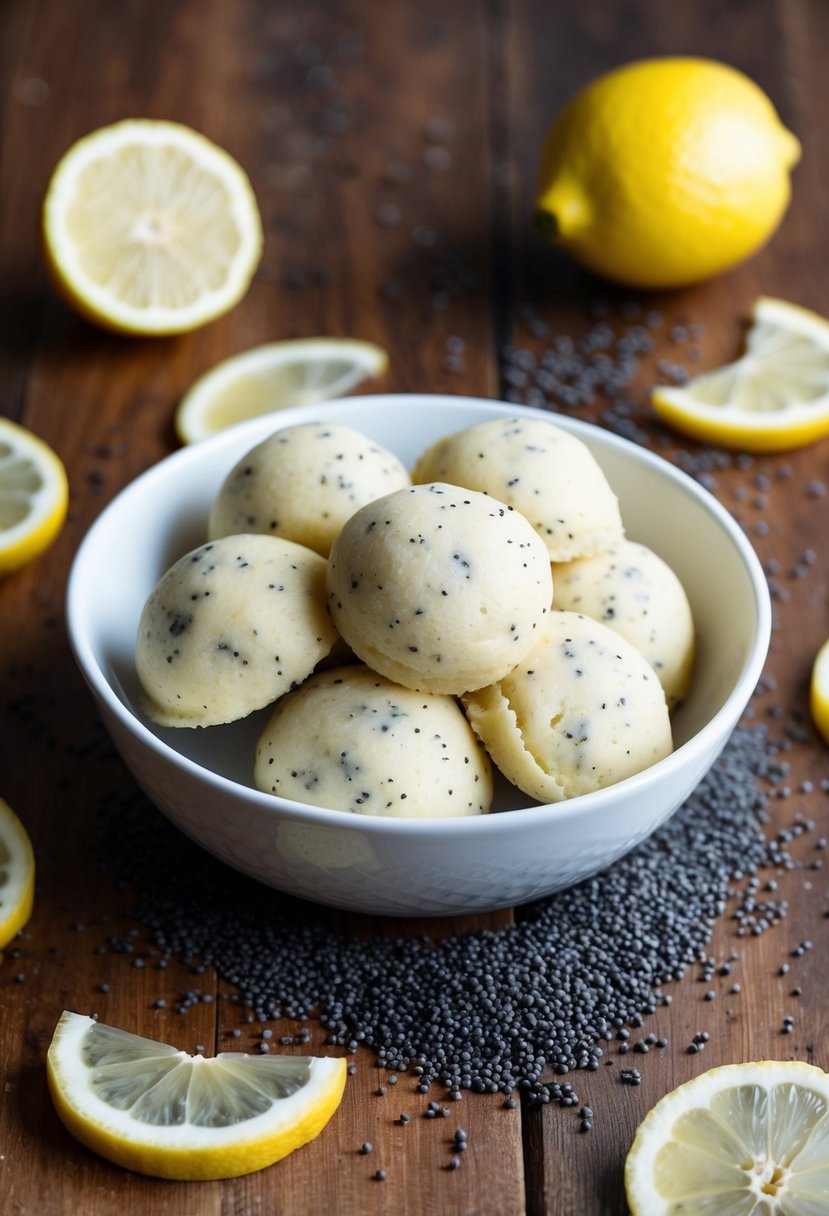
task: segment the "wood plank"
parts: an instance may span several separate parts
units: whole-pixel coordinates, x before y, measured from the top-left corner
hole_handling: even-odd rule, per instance
[[[513,268],[512,317],[529,303],[549,326],[548,337],[535,341],[518,319],[506,339],[535,350],[560,334],[582,335],[594,322],[590,307],[598,298],[608,305],[610,323],[622,328],[626,301],[662,311],[666,321],[655,333],[658,343],[633,386],[633,421],[656,437],[660,451],[675,460],[696,447],[655,431],[644,402],[659,359],[682,361],[686,347],[670,341],[670,326],[691,321],[705,324],[699,367],[715,366],[737,356],[750,303],[760,294],[778,295],[826,314],[829,304],[823,272],[829,250],[822,210],[825,136],[820,119],[828,99],[819,63],[829,32],[825,7],[807,2],[789,6],[770,2],[728,7],[704,2],[681,11],[631,1],[613,8],[588,0],[577,7],[558,6],[553,21],[546,5],[506,5],[501,28],[508,36],[505,147],[511,148],[511,231],[499,258]],[[804,159],[795,171],[793,204],[779,233],[754,259],[724,277],[685,291],[648,295],[611,289],[574,267],[562,253],[545,247],[531,226],[535,159],[547,123],[569,94],[600,71],[634,57],[667,53],[700,53],[735,63],[768,90],[783,117],[803,141]],[[826,948],[826,882],[814,844],[829,827],[826,795],[817,788],[828,771],[825,750],[813,736],[790,752],[792,796],[773,803],[770,834],[791,826],[798,812],[817,825],[795,851],[797,869],[762,876],[778,881],[776,896],[789,899],[788,919],[759,938],[739,938],[728,915],[719,922],[709,953],[720,961],[736,950],[742,955],[731,976],[698,983],[703,968],[692,968],[682,982],[665,986],[674,999],[641,1027],[669,1039],[668,1050],[621,1056],[613,1043],[598,1073],[571,1077],[582,1099],[595,1109],[594,1132],[580,1136],[577,1122],[551,1107],[527,1115],[528,1212],[566,1215],[577,1211],[619,1216],[626,1211],[622,1180],[623,1162],[638,1123],[664,1093],[712,1065],[751,1059],[796,1057],[828,1067],[829,1045],[824,1009],[829,993],[818,955]],[[827,631],[826,502],[808,495],[810,482],[826,482],[829,465],[824,444],[801,452],[755,459],[748,468],[731,467],[715,474],[717,496],[740,520],[780,589],[775,605],[777,620],[767,669],[777,688],[754,701],[751,712],[778,734],[794,719],[808,727],[807,682],[812,658]],[[791,576],[800,555],[811,546],[819,564],[802,580]],[[641,1086],[620,1085],[620,1070],[633,1064],[642,1072]],[[686,1053],[695,1033],[711,1034],[702,1054]],[[601,422],[606,404],[598,400],[578,414]],[[810,937],[818,947],[801,958],[791,958],[791,950]],[[795,1016],[795,1034],[782,1035],[783,1017]],[[813,792],[797,794],[801,782],[812,782]],[[785,721],[775,725],[779,706]]]
[[[71,515],[57,545],[35,565],[0,583],[0,789],[30,826],[40,865],[35,916],[0,968],[0,1206],[12,1213],[240,1213],[271,1209],[303,1212],[622,1213],[622,1162],[636,1125],[662,1093],[714,1063],[767,1056],[811,1059],[827,1068],[826,883],[815,841],[829,833],[826,750],[812,738],[791,748],[792,795],[774,802],[771,831],[811,815],[816,827],[791,845],[799,867],[774,876],[790,905],[787,920],[760,938],[735,938],[735,923],[724,917],[709,950],[718,960],[740,951],[732,973],[700,984],[696,967],[669,990],[674,999],[643,1026],[669,1038],[669,1049],[624,1057],[612,1043],[598,1072],[569,1078],[596,1113],[593,1133],[581,1135],[575,1111],[506,1111],[499,1096],[466,1095],[445,1118],[429,1120],[411,1074],[389,1087],[368,1050],[358,1050],[343,1107],[318,1142],[271,1170],[232,1182],[173,1186],[120,1171],[79,1148],[60,1127],[45,1091],[43,1057],[61,1008],[74,1008],[189,1049],[259,1048],[261,1024],[247,1021],[228,984],[181,961],[158,971],[146,931],[130,917],[131,893],[100,867],[96,837],[134,788],[107,741],[68,651],[61,611],[70,558],[90,523],[119,488],[174,447],[171,412],[192,379],[219,359],[262,341],[324,333],[371,338],[390,350],[390,373],[370,388],[498,395],[501,342],[537,343],[520,314],[530,304],[556,333],[583,333],[599,293],[618,322],[628,293],[608,290],[540,241],[530,222],[538,148],[554,109],[585,79],[624,59],[648,53],[691,52],[727,58],[757,78],[804,142],[791,211],[772,243],[741,269],[699,288],[648,299],[666,318],[635,386],[633,423],[647,427],[646,393],[658,359],[681,357],[668,329],[683,318],[706,323],[699,365],[713,365],[737,353],[745,309],[761,291],[829,312],[823,271],[829,252],[822,213],[827,171],[821,118],[829,100],[821,50],[829,44],[829,13],[819,0],[758,0],[735,7],[704,0],[677,13],[650,0],[564,4],[426,0],[416,6],[318,0],[273,6],[262,0],[172,0],[164,6],[87,0],[7,0],[0,40],[0,66],[9,85],[0,108],[0,245],[8,319],[0,349],[0,412],[27,424],[55,445],[71,471]],[[264,262],[245,301],[214,325],[178,339],[133,341],[98,332],[71,315],[46,287],[34,219],[50,170],[71,141],[99,124],[138,114],[184,120],[225,145],[248,168],[262,206],[267,237]],[[795,715],[804,723],[810,658],[827,632],[826,501],[808,493],[809,483],[829,481],[824,444],[806,451],[716,473],[716,494],[741,519],[764,561],[779,563],[776,627],[769,664],[778,686],[755,701],[754,712],[779,734]],[[437,935],[509,924],[509,914],[427,925]],[[402,931],[398,922],[335,917],[353,935]],[[452,1131],[464,1126],[471,1146],[450,1172]],[[178,1015],[174,1000],[190,987],[211,998]],[[634,1062],[642,1071],[640,1087],[621,1085],[620,1068]],[[310,1021],[314,1052],[341,1051]],[[802,579],[791,570],[807,547],[818,557]],[[685,446],[659,432],[656,445],[674,460]],[[685,1050],[700,1029],[711,1033],[702,1055]],[[463,357],[447,360],[450,336],[464,341]],[[766,507],[758,507],[758,476],[770,478]],[[272,1027],[276,1039],[298,1027],[284,1019]],[[799,958],[790,953],[807,936],[816,946]],[[792,1035],[781,1034],[785,1015],[796,1017]],[[603,402],[583,413],[602,422]]]
[[[184,962],[156,971],[145,932],[129,916],[131,893],[97,870],[91,844],[101,819],[133,785],[109,747],[68,653],[62,619],[64,585],[71,557],[88,526],[119,488],[174,447],[171,411],[194,377],[219,359],[260,342],[321,333],[374,339],[390,350],[390,372],[376,387],[493,394],[497,376],[489,322],[487,185],[489,174],[483,36],[480,4],[388,6],[381,12],[361,5],[174,2],[163,7],[84,0],[71,13],[53,0],[13,5],[3,44],[14,75],[13,100],[3,114],[5,214],[2,255],[25,290],[25,311],[12,339],[2,409],[50,440],[68,465],[72,491],[70,519],[50,554],[0,587],[0,637],[15,640],[4,652],[4,791],[29,827],[40,858],[35,918],[4,965],[0,986],[0,1058],[16,1062],[6,1074],[8,1100],[0,1106],[0,1187],[12,1212],[253,1212],[277,1202],[292,1213],[405,1211],[409,1196],[447,1214],[517,1211],[523,1207],[520,1111],[501,1111],[499,1098],[453,1103],[451,1119],[425,1120],[428,1097],[415,1093],[411,1074],[378,1097],[381,1075],[368,1051],[358,1051],[342,1109],[314,1147],[261,1174],[226,1183],[170,1185],[119,1171],[78,1147],[52,1113],[42,1074],[45,1050],[61,1008],[73,1008],[188,1049],[259,1048],[261,1026],[225,997],[233,994],[211,971],[195,979]],[[74,316],[46,289],[32,220],[52,166],[70,142],[94,127],[133,115],[175,118],[201,129],[237,156],[250,174],[263,212],[267,251],[250,293],[233,313],[197,333],[170,340],[128,340],[96,331]],[[463,1124],[471,1143],[460,1171],[448,1171],[450,1133]],[[445,923],[438,932],[466,931],[509,923],[508,913]],[[177,1015],[173,998],[191,986],[217,998]],[[448,336],[463,336],[467,350],[452,373],[444,366]],[[112,935],[148,960],[142,969],[108,944]],[[314,1024],[309,1052],[335,1051]],[[399,923],[376,920],[360,931],[400,933]],[[283,1021],[273,1027],[275,1039],[296,1027]],[[464,73],[457,74],[457,47],[464,45]],[[367,1138],[376,1144],[370,1156],[357,1151]],[[227,1030],[240,1025],[244,1036],[228,1041]],[[382,1165],[386,1181],[371,1179]]]

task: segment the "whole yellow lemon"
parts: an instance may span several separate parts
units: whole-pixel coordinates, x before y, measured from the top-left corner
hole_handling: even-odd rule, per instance
[[[586,267],[605,277],[638,288],[669,288],[689,284],[723,272],[754,252],[776,230],[790,199],[789,171],[800,157],[800,143],[782,124],[769,98],[751,79],[728,65],[698,57],[663,57],[632,62],[599,77],[575,95],[554,120],[544,146],[536,208],[539,226]]]

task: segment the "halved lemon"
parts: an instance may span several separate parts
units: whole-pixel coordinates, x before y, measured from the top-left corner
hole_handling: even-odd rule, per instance
[[[165,335],[191,330],[226,312],[244,296],[262,254],[262,225],[256,199],[247,175],[228,153],[191,128],[173,122],[133,119],[98,129],[75,143],[59,162],[49,182],[43,208],[43,229],[46,259],[60,291],[89,319],[122,333]]]
[[[632,1216],[740,1216],[815,1216],[829,1211],[829,1076],[818,1068],[798,1061],[764,1061],[713,1068],[666,1095],[641,1123],[624,1166],[626,1193]]]
[[[810,683],[810,710],[814,724],[824,741],[829,745],[829,638],[818,651],[813,664]]]
[[[654,412],[667,424],[692,437],[719,446],[753,452],[780,451],[806,446],[829,433],[829,322],[813,312],[777,299],[762,297],[755,302],[752,322],[747,333],[745,353],[735,362],[699,375],[680,387],[656,386],[651,397]]]
[[[31,842],[22,823],[4,800],[0,798],[0,951],[7,945],[27,922],[31,914],[34,894],[35,862]]]
[[[53,542],[64,523],[68,504],[68,482],[63,464],[51,447],[28,430],[4,418],[0,418],[0,576],[33,560]]]
[[[196,442],[250,418],[292,406],[316,403],[348,394],[365,380],[383,374],[388,362],[386,352],[374,343],[353,339],[319,337],[283,341],[261,345],[222,361],[195,382],[178,405],[175,420],[177,433],[184,443]]]
[[[213,1058],[190,1055],[171,1046],[96,1022],[92,1018],[65,1011],[59,1020],[48,1052],[47,1071],[50,1091],[59,1116],[69,1131],[87,1147],[117,1164],[148,1175],[183,1180],[229,1178],[249,1173],[270,1165],[316,1137],[341,1103],[346,1077],[346,1062],[343,1058],[222,1053]]]

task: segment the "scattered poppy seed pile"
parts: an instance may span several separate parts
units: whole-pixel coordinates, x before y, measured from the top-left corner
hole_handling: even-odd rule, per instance
[[[395,1072],[410,1069],[424,1094],[434,1081],[459,1098],[462,1092],[524,1092],[531,1102],[571,1105],[572,1086],[560,1079],[575,1069],[597,1069],[603,1045],[671,999],[659,987],[706,958],[704,946],[734,895],[738,930],[763,931],[786,913],[771,895],[763,901],[762,925],[739,884],[764,867],[791,864],[784,839],[766,840],[761,828],[773,787],[784,781],[789,768],[763,725],[745,725],[736,731],[715,768],[668,823],[625,858],[594,879],[520,910],[520,924],[434,940],[428,936],[364,939],[338,931],[336,913],[282,897],[214,861],[158,818],[146,802],[107,807],[112,819],[104,844],[110,863],[137,892],[135,915],[151,931],[159,956],[199,960],[235,986],[257,1020],[318,1017],[332,1042],[354,1052],[361,1043],[373,1050],[380,1065]]]

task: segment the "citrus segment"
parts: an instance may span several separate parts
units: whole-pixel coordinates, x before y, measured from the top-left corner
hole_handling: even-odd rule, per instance
[[[31,842],[22,823],[4,800],[0,798],[0,951],[4,948],[27,922],[32,912],[34,890],[35,862]]]
[[[754,252],[778,226],[790,199],[789,172],[800,156],[800,143],[781,123],[769,98],[750,78],[726,64],[695,57],[655,57],[626,64],[591,81],[568,102],[554,120],[547,135],[540,168],[536,212],[542,230],[594,272],[634,287],[665,288],[689,284],[719,273]]]
[[[317,403],[347,394],[369,377],[381,375],[387,366],[387,354],[373,343],[353,339],[311,338],[284,341],[262,345],[222,361],[195,382],[180,403],[176,413],[176,430],[184,443],[195,442],[250,418],[292,406]]]
[[[317,1136],[340,1104],[347,1076],[344,1058],[222,1053],[213,1058],[189,1055],[170,1046],[98,1023],[91,1018],[65,1011],[59,1019],[48,1054],[47,1071],[50,1090],[57,1112],[69,1131],[89,1148],[117,1164],[144,1174],[182,1180],[226,1178],[249,1173],[270,1165]]]
[[[43,228],[46,259],[60,290],[85,316],[111,329],[138,334],[170,334],[193,329],[229,310],[245,293],[261,256],[263,237],[258,205],[246,174],[231,156],[200,134],[178,123],[137,119],[98,129],[75,143],[58,164],[50,180],[43,207]]]
[[[755,1216],[814,1216],[829,1209],[829,1076],[820,1069],[797,1061],[764,1061],[713,1068],[668,1094],[647,1115],[636,1134],[625,1164],[625,1187],[632,1216]]]
[[[63,464],[52,448],[25,428],[0,417],[0,577],[32,560],[52,543],[64,523],[68,502],[68,484]]]
[[[829,745],[829,638],[818,651],[813,665],[810,684],[810,709],[813,722],[824,741]]]
[[[757,452],[781,451],[804,446],[829,434],[829,321],[812,312],[780,300],[762,297],[756,301],[743,355],[737,361],[697,376],[681,387],[659,386],[652,390],[652,405],[659,418],[677,430],[701,441],[729,448]]]

